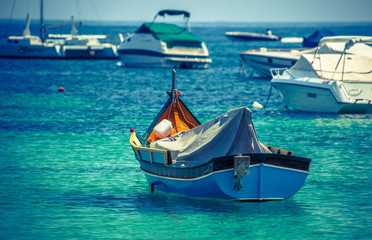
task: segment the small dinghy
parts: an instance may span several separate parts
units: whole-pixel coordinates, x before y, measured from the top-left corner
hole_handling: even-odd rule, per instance
[[[200,123],[180,99],[181,93],[175,88],[175,72],[173,69],[173,84],[168,100],[156,117],[142,138],[137,137],[135,130],[131,129],[130,144],[152,191],[160,191],[181,194],[188,196],[224,199],[232,199],[246,201],[263,201],[288,199],[301,189],[309,172],[310,159],[293,156],[293,152],[272,147],[262,144],[257,138],[252,119],[251,111],[246,107],[231,110],[203,124]]]

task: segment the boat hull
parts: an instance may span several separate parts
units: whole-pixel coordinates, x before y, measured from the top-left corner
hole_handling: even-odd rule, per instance
[[[175,193],[193,197],[217,198],[222,199],[231,199],[245,201],[259,201],[280,200],[289,198],[299,191],[303,185],[307,177],[310,160],[296,157],[276,154],[246,154],[251,157],[251,162],[248,175],[243,175],[240,180],[241,188],[237,190],[236,185],[237,178],[234,173],[233,156],[223,157],[219,159],[215,159],[207,164],[194,168],[182,169],[178,169],[171,165],[161,165],[140,161],[141,168],[145,175],[151,191],[160,191],[170,193]]]
[[[265,53],[245,51],[247,52],[242,52],[240,55],[244,64],[245,63],[255,71],[259,74],[264,77],[271,77],[271,74],[270,69],[275,68],[289,68],[293,66],[297,61],[299,57],[299,56],[292,55],[294,56],[279,57],[281,56],[266,55],[264,54]]]
[[[0,57],[19,58],[61,58],[61,56],[59,52],[59,49],[55,46],[46,46],[42,44],[38,45],[21,45],[5,44],[1,44],[0,47]]]
[[[86,59],[114,59],[119,58],[119,57],[116,52],[116,51],[117,50],[112,47],[103,48],[101,47],[93,47],[85,46],[77,47],[73,46],[75,47],[65,47],[63,48],[64,58]]]
[[[279,36],[263,34],[252,33],[246,32],[229,32],[225,33],[226,36],[233,40],[255,41],[280,41],[281,39],[281,37]]]
[[[272,83],[279,93],[288,109],[311,112],[334,113],[340,113],[363,114],[372,112],[372,103],[360,97],[361,101],[359,100],[358,96],[353,97],[349,95],[354,89],[362,90],[364,94],[368,97],[368,91],[369,93],[369,100],[372,95],[371,88],[372,84],[364,84],[365,86],[358,85],[358,88],[349,83],[338,83],[334,81],[326,81],[324,82],[320,80],[314,82],[308,81],[309,82],[281,79],[273,79]]]
[[[163,53],[146,50],[118,50],[119,54],[123,62],[126,67],[141,67],[164,68],[177,68],[200,69],[206,69],[211,61],[210,59],[204,57],[196,56],[179,55],[163,54]]]

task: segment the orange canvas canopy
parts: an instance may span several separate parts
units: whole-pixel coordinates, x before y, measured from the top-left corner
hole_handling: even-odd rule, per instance
[[[200,122],[196,118],[190,111],[182,101],[179,97],[182,95],[181,92],[176,89],[176,72],[173,68],[173,72],[172,87],[171,92],[167,92],[169,99],[155,118],[146,132],[142,139],[142,141],[144,144],[155,141],[159,139],[155,134],[153,130],[154,130],[155,126],[159,124],[162,120],[166,119],[170,121],[174,127],[171,135],[178,133],[178,132],[187,131],[200,125]]]
[[[167,93],[171,96],[167,102],[154,120],[150,127],[147,131],[147,136],[149,133],[149,137],[146,140],[146,142],[150,142],[155,141],[159,139],[155,134],[153,130],[156,125],[160,123],[164,118],[170,121],[174,127],[174,128],[171,134],[172,135],[182,131],[187,131],[195,127],[200,125],[200,123],[181,100],[179,97],[182,94],[176,89],[172,89],[172,93]]]

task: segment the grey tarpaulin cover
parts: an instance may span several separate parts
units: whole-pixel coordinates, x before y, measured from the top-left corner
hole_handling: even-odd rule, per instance
[[[258,141],[255,130],[253,125],[251,111],[246,107],[231,110],[220,116],[188,131],[178,133],[169,138],[169,137],[155,141],[150,144],[150,148],[164,149],[169,151],[172,159],[172,164],[190,166],[197,165],[210,160],[215,157],[251,153],[271,153],[271,151]]]

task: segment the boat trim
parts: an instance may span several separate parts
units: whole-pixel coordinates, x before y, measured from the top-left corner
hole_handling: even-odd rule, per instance
[[[144,147],[142,147],[140,142],[136,136],[136,134],[133,129],[130,139],[130,143],[141,165],[141,169],[154,175],[172,179],[197,179],[210,173],[233,169],[234,163],[234,155],[218,157],[197,165],[191,166],[168,165],[171,161],[167,150]],[[259,164],[266,166],[301,172],[308,172],[310,160],[305,158],[297,157],[293,157],[293,152],[268,146],[268,147],[273,153],[268,154],[262,153],[243,154],[251,157],[251,165],[252,167]],[[163,154],[164,163],[155,162],[152,155],[153,152]],[[149,152],[150,159],[143,159],[141,155],[141,151]],[[185,171],[189,170],[194,169],[195,171],[186,173]]]
[[[294,60],[295,62],[299,59],[297,58],[293,58],[287,57],[287,58],[272,56],[267,55],[263,56],[258,54],[240,53],[241,57],[244,58],[245,61],[249,61],[254,62],[260,63],[268,65],[272,65],[270,64],[269,64],[255,60],[249,58],[249,56],[254,56],[256,58],[265,59],[269,59],[286,60],[293,62]],[[249,60],[246,59],[245,56],[248,56],[249,59]]]
[[[119,54],[136,55],[142,55],[158,57],[172,57],[193,58],[208,58],[208,56],[204,55],[194,55],[176,54],[168,54],[150,50],[134,49],[119,49],[118,52]]]
[[[232,171],[235,169],[233,168],[223,169],[209,172],[209,173],[200,176],[194,177],[184,177],[166,176],[154,173],[151,172],[145,169],[141,166],[141,170],[146,174],[155,177],[159,177],[165,179],[171,180],[188,181],[193,181],[202,179],[211,176],[211,175],[223,172]],[[294,171],[307,174],[309,173],[309,170],[302,170],[294,168],[279,166],[279,165],[264,163],[255,163],[257,164],[250,165],[250,168],[256,167],[263,166],[281,169],[285,170]]]
[[[238,198],[234,200],[237,200],[235,201],[251,202],[257,202],[272,201],[281,201],[285,199],[283,198]]]
[[[139,151],[144,151],[149,153],[150,157],[150,162],[153,163],[154,163],[153,154],[153,152],[164,154],[164,164],[167,165],[169,164],[168,153],[168,151],[166,150],[151,148],[139,146],[137,145],[141,145],[137,137],[135,132],[132,132],[131,136],[130,137],[130,143],[135,153],[138,157],[140,161],[143,161],[141,156],[141,152]]]

